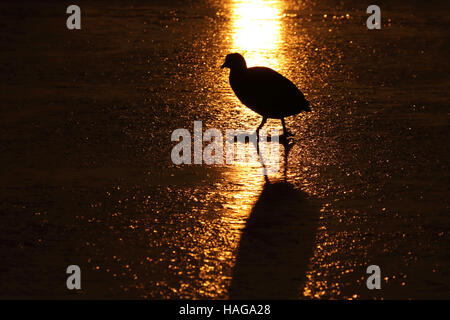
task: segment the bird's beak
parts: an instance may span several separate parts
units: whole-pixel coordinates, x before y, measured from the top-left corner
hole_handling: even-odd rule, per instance
[[[227,67],[226,61],[220,68],[222,69],[226,67]]]

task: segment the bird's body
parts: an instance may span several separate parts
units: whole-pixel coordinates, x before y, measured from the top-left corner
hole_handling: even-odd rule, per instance
[[[265,67],[252,67],[243,72],[235,71],[231,70],[230,75],[230,84],[234,92],[241,102],[252,110],[264,117],[280,119],[284,117],[291,116],[300,113],[303,109],[305,99],[303,95],[292,82],[273,70]]]
[[[242,103],[255,112],[263,116],[263,120],[257,131],[262,127],[268,118],[281,119],[283,125],[284,133],[287,134],[284,121],[284,117],[292,116],[303,111],[310,111],[309,103],[305,98],[302,92],[289,80],[277,72],[269,68],[263,67],[257,67],[247,68],[245,60],[241,55],[236,53],[227,55],[224,65],[222,67],[230,67],[230,75],[229,79],[231,87],[238,98]]]

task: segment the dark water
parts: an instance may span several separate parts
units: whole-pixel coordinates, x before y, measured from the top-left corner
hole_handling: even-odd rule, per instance
[[[356,1],[201,1],[79,2],[82,12],[82,30],[70,31],[65,28],[66,7],[58,2],[44,2],[37,5],[9,2],[0,13],[1,44],[0,61],[1,130],[0,297],[117,298],[384,298],[450,298],[450,228],[448,180],[449,22],[447,1],[378,1],[382,11],[382,30],[371,31],[365,27],[367,4]],[[231,165],[174,165],[170,159],[172,130],[186,127],[192,134],[194,120],[202,120],[204,129],[255,129],[261,118],[241,105],[228,86],[228,72],[219,68],[227,52],[243,52],[248,64],[271,66],[292,80],[311,102],[313,113],[287,118],[287,126],[295,134],[283,169],[265,179],[260,161]],[[66,289],[66,268],[75,263],[82,269],[82,290],[73,292]],[[382,290],[368,290],[365,283],[367,265],[379,264],[382,274]],[[280,122],[269,120],[266,128],[281,128]]]

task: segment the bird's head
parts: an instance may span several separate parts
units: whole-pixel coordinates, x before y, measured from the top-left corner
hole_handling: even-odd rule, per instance
[[[241,54],[237,53],[231,53],[226,56],[225,61],[221,68],[229,68],[232,70],[245,70],[247,67],[246,62],[244,58]]]

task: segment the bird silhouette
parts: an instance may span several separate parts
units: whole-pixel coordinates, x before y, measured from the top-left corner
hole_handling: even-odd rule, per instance
[[[283,127],[283,133],[285,137],[292,135],[286,128],[284,117],[295,115],[303,111],[310,112],[309,102],[305,98],[303,94],[291,81],[272,69],[265,67],[254,67],[248,68],[244,57],[238,53],[231,53],[226,56],[225,61],[221,68],[229,68],[230,72],[229,79],[230,85],[236,95],[241,102],[249,108],[263,117],[262,121],[255,132],[259,138],[259,131],[264,125],[268,118],[280,119]]]

